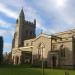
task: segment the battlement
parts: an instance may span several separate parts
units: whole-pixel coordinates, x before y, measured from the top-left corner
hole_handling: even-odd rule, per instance
[[[25,24],[35,26],[35,23],[34,22],[26,21],[25,19]]]

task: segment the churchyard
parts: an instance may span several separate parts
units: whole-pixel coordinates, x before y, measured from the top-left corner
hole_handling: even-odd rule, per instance
[[[22,66],[2,66],[4,67],[0,66],[0,75],[43,75],[42,72],[43,70],[40,68],[35,68],[29,67],[31,68],[24,66],[26,67]],[[69,74],[70,75],[75,75],[75,70],[71,70],[59,69],[51,69],[47,68],[49,69],[44,69],[44,75],[65,75],[65,72],[68,72]]]

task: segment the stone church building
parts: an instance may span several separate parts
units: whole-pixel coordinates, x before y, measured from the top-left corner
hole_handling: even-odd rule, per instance
[[[25,16],[23,10],[23,8],[20,13],[19,17],[16,21],[16,31],[15,31],[13,40],[12,45],[12,56],[13,64],[26,64],[24,63],[34,64],[41,63],[40,60],[41,62],[43,58],[43,61],[46,65],[48,67],[65,67],[65,66],[69,67],[73,67],[75,64],[75,36],[74,38],[75,34],[75,29],[66,31],[64,32],[62,32],[50,35],[45,34],[41,32],[40,35],[39,34],[36,38],[36,20],[34,20],[34,22],[27,21],[25,20]]]

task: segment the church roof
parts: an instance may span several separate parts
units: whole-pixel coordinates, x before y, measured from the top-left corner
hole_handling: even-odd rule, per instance
[[[42,33],[38,35],[34,40],[34,41],[43,36],[44,37],[48,38],[49,40],[51,37],[52,36]]]

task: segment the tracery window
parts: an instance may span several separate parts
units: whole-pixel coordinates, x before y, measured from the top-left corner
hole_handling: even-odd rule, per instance
[[[63,44],[60,46],[60,53],[61,57],[65,57],[65,48]]]

